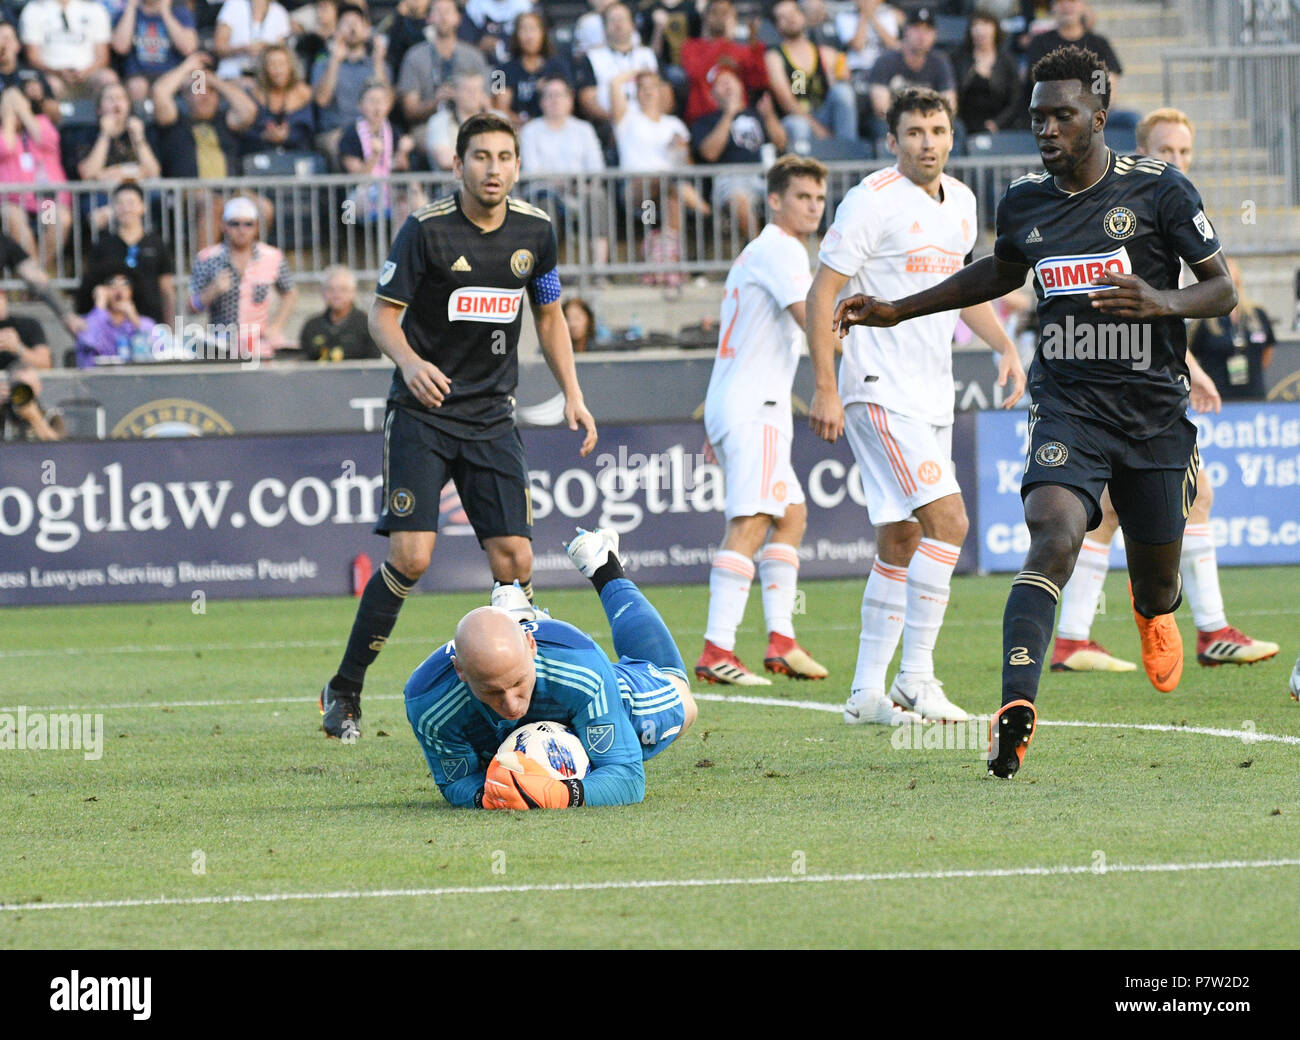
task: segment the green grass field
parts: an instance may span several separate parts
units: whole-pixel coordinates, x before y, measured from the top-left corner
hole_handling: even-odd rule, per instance
[[[896,749],[882,727],[846,728],[838,715],[856,654],[859,581],[808,583],[800,640],[833,671],[826,683],[779,682],[759,693],[778,704],[702,699],[698,725],[650,765],[644,805],[526,815],[450,811],[436,792],[405,718],[400,693],[405,677],[482,596],[423,595],[411,599],[366,688],[363,741],[347,748],[322,736],[314,696],[335,665],[355,607],[351,599],[210,602],[200,616],[188,604],[5,610],[0,648],[7,689],[1,709],[102,711],[106,735],[100,760],[74,750],[0,750],[0,947],[984,947],[1293,947],[1300,902],[1300,707],[1287,696],[1288,671],[1300,646],[1300,567],[1223,572],[1229,617],[1249,632],[1283,643],[1279,657],[1251,668],[1200,669],[1192,656],[1176,693],[1157,694],[1142,675],[1045,675],[1039,703],[1043,726],[1016,781],[987,778],[976,750]],[[938,670],[955,702],[986,715],[998,705],[1001,614],[1008,578],[958,578],[938,651]],[[649,589],[690,664],[698,653],[708,591],[702,587]],[[1094,635],[1121,656],[1138,656],[1122,574],[1112,574]],[[542,592],[540,602],[609,643],[607,626],[593,593]],[[737,650],[753,664],[762,660],[761,608],[754,594]],[[1276,738],[1251,742],[1184,728],[1244,729]],[[1109,729],[1052,725],[1064,721],[1105,723]],[[737,690],[712,687],[703,695],[730,698]],[[1184,642],[1195,638],[1184,609]]]

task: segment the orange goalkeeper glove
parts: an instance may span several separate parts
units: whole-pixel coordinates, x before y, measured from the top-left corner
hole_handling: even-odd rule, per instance
[[[540,808],[557,809],[584,805],[583,782],[575,778],[562,780],[552,777],[541,764],[514,751],[505,751],[496,756],[488,767],[481,803],[484,809],[524,810]]]

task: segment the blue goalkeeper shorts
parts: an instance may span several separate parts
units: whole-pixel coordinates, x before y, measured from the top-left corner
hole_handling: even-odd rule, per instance
[[[683,726],[685,719],[685,706],[680,693],[668,674],[650,662],[623,657],[613,665],[624,710],[630,719],[641,743],[643,761],[653,757],[673,743]]]

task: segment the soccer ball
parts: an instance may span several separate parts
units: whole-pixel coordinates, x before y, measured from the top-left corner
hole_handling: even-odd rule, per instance
[[[497,756],[510,751],[528,757],[545,767],[555,779],[585,778],[590,770],[589,758],[580,740],[574,732],[558,722],[542,721],[523,726],[513,731],[498,748]]]

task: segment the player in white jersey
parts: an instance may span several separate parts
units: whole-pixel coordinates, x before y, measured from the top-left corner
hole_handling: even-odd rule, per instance
[[[1197,477],[1197,494],[1185,525],[1180,568],[1183,587],[1198,633],[1198,663],[1211,667],[1223,664],[1251,664],[1277,655],[1278,643],[1254,639],[1228,623],[1218,574],[1216,549],[1209,525],[1213,494],[1208,467],[1202,466]],[[1061,592],[1059,620],[1050,668],[1054,671],[1133,671],[1137,665],[1113,656],[1090,636],[1109,565],[1110,545],[1120,524],[1107,488],[1101,499],[1102,517],[1099,527],[1087,532],[1073,574]],[[1195,129],[1185,113],[1171,107],[1150,112],[1138,126],[1138,153],[1156,157],[1189,173]],[[1199,412],[1219,412],[1222,402],[1216,386],[1189,351],[1187,355],[1192,406]],[[1184,261],[1180,286],[1196,282]]]
[[[899,724],[918,720],[963,721],[969,716],[949,700],[934,674],[933,651],[949,598],[950,580],[969,526],[951,456],[954,391],[950,358],[957,311],[932,314],[889,329],[853,327],[845,339],[837,387],[833,317],[838,297],[863,292],[894,300],[934,285],[962,267],[974,247],[978,227],[974,194],[942,171],[952,145],[952,114],[940,94],[915,87],[895,95],[888,114],[890,147],[897,157],[897,165],[874,173],[847,193],[821,246],[820,266],[807,300],[808,340],[817,385],[809,419],[814,431],[831,443],[846,432],[858,463],[870,518],[877,535],[877,555],[863,595],[858,663],[843,717],[847,723]],[[959,312],[968,327],[1000,353],[999,385],[1013,382],[1003,406],[1011,408],[1022,395],[1026,379],[1019,355],[988,302]],[[886,693],[884,679],[902,635],[901,669]]]
[[[817,231],[825,209],[826,168],[814,159],[789,154],[776,162],[767,173],[769,224],[738,256],[726,279],[721,313],[719,346],[705,402],[705,430],[724,473],[726,534],[710,570],[710,598],[704,649],[694,671],[701,680],[741,685],[768,685],[771,681],[748,670],[735,654],[735,641],[757,565],[768,639],[764,662],[767,671],[808,679],[823,679],[828,672],[794,641],[793,616],[800,545],[806,522],[805,497],[791,463],[792,419],[791,388],[803,342],[805,297],[812,280],[806,240]]]

